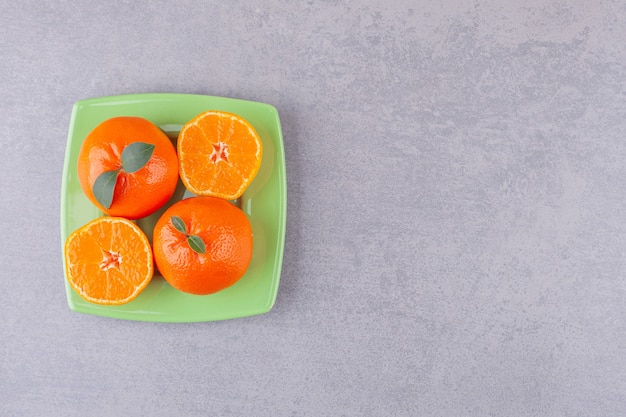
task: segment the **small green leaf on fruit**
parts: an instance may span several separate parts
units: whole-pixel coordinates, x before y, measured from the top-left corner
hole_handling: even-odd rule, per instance
[[[171,221],[176,230],[186,235],[187,233],[186,225],[182,219],[180,217],[176,216],[171,216]]]
[[[143,167],[150,160],[156,145],[140,142],[135,142],[126,146],[123,151],[121,156],[122,168],[126,173],[134,173]]]
[[[192,236],[188,236],[187,241],[192,250],[200,254],[205,254],[206,252],[206,248],[205,244],[201,238],[202,237],[200,237],[196,235],[190,235]]]
[[[112,203],[115,187],[119,170],[114,170],[105,172],[98,176],[93,186],[93,192],[94,196],[99,203],[106,209],[110,208]]]

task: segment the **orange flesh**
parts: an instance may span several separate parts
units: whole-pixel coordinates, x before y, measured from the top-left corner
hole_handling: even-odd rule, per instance
[[[138,226],[126,219],[109,217],[101,217],[85,225],[70,235],[65,244],[65,259],[67,278],[72,288],[88,301],[99,304],[123,304],[132,300],[149,284],[153,274],[153,261],[151,248],[147,238]]]
[[[262,156],[262,143],[253,126],[244,119],[234,114],[216,111],[208,111],[199,115],[186,124],[179,134],[178,143],[179,168],[181,180],[190,191],[200,196],[214,196],[232,200],[240,197],[255,177],[260,167]]]

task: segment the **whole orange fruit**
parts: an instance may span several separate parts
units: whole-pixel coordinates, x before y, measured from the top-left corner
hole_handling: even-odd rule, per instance
[[[153,255],[149,240],[140,228],[130,220],[124,218],[104,216],[93,220],[70,234],[64,243],[65,274],[70,286],[84,299],[96,304],[113,305],[124,304],[133,300],[147,287],[153,276]]]
[[[178,136],[177,148],[178,152],[180,177],[187,189],[197,195],[218,197],[229,200],[234,200],[240,197],[251,183],[259,171],[262,160],[263,147],[261,139],[254,127],[247,120],[240,116],[232,113],[214,110],[210,110],[197,115],[183,126]]]
[[[149,215],[165,204],[173,196],[178,180],[178,160],[175,147],[167,136],[153,123],[141,117],[114,117],[101,123],[87,135],[79,151],[77,168],[79,181],[87,198],[108,215],[136,219]]]
[[[225,200],[215,197],[192,197],[180,201],[168,208],[156,223],[153,234],[153,248],[156,265],[163,277],[175,288],[183,292],[200,295],[215,293],[232,285],[244,275],[249,265],[252,256],[253,242],[252,228],[247,216],[242,210]]]

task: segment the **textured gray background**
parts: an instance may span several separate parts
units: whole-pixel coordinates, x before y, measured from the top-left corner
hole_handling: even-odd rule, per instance
[[[559,1],[504,2],[318,1],[219,2],[167,1],[80,1],[2,1],[0,17],[0,129],[2,194],[0,206],[0,416],[177,416],[625,416],[626,412],[626,12],[625,2]],[[59,198],[66,134],[73,102],[87,97],[146,92],[200,93],[269,102],[279,108],[284,130],[289,193],[286,249],[278,300],[267,315],[222,322],[181,324],[127,322],[72,313],[65,301],[59,226]]]

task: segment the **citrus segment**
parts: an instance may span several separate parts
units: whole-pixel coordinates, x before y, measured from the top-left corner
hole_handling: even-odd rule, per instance
[[[156,223],[153,235],[153,242],[155,262],[161,274],[174,288],[184,292],[200,295],[215,293],[232,285],[244,275],[251,260],[253,240],[251,225],[246,215],[242,210],[225,200],[217,197],[192,197],[180,201],[168,208]]]
[[[153,256],[149,241],[141,229],[131,221],[117,217],[101,217],[90,222],[73,232],[67,239],[64,246],[66,277],[71,287],[81,296],[92,303],[114,305],[126,303],[135,299],[149,283],[153,275]]]
[[[246,120],[238,115],[226,112],[212,110],[201,113],[184,125],[179,134],[177,147],[178,151],[180,178],[188,190],[200,196],[213,196],[231,200],[239,198],[250,184],[259,170],[262,158],[262,141],[253,126]]]

